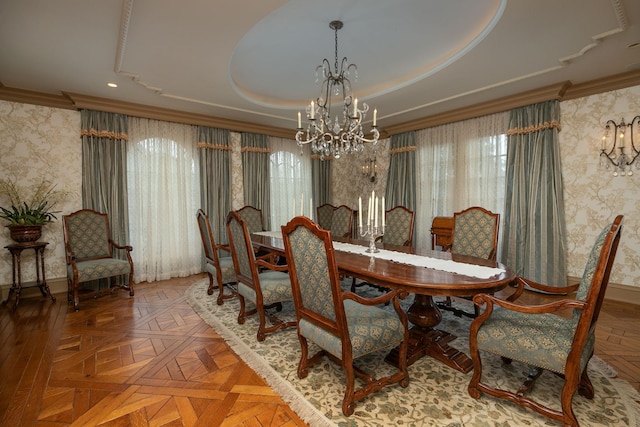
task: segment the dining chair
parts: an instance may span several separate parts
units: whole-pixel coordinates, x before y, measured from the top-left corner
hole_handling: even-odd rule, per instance
[[[299,379],[308,376],[308,369],[326,355],[331,361],[341,364],[346,376],[346,387],[342,404],[343,415],[349,416],[355,412],[355,402],[387,386],[398,383],[405,388],[410,383],[407,368],[408,328],[407,317],[399,302],[407,294],[397,290],[375,298],[367,299],[341,289],[331,234],[306,217],[296,217],[282,228],[286,256],[289,261],[289,269],[297,321],[297,333],[301,348],[301,356],[297,371]],[[354,361],[364,356],[390,349],[399,347],[399,358],[398,369],[392,371],[385,377],[377,378],[354,365]],[[376,306],[392,300],[394,311],[386,310]],[[318,346],[319,350],[309,358],[309,341]],[[356,389],[355,377],[365,383]]]
[[[401,246],[412,246],[413,242],[414,222],[414,212],[403,206],[396,206],[393,208],[385,211],[385,222],[386,220],[384,235],[379,238],[385,244]]]
[[[257,232],[264,231],[264,227],[262,215],[262,210],[249,205],[247,205],[237,210],[237,211],[240,216],[246,223],[250,234]]]
[[[217,304],[222,305],[224,300],[235,297],[237,294],[233,287],[230,294],[224,294],[224,285],[236,284],[236,275],[229,245],[217,244],[215,242],[209,219],[205,212],[200,208],[196,214],[203,246],[205,261],[205,270],[208,274],[209,282],[207,293],[209,295],[213,294],[216,283],[218,290]],[[228,252],[229,256],[223,257],[219,256],[218,251],[223,251]]]
[[[351,237],[352,235],[354,214],[352,209],[345,205],[341,205],[334,210],[332,218],[330,230],[334,238],[347,237]]]
[[[497,253],[499,222],[500,215],[478,206],[473,206],[461,211],[454,213],[453,220],[452,243],[443,247],[443,250],[448,250],[453,254],[477,257],[494,261],[496,260]],[[463,315],[474,319],[478,314],[478,308],[474,305],[474,313],[469,313],[453,306],[451,297],[446,297],[444,301],[437,304],[439,308],[450,311],[459,317]]]
[[[578,285],[558,288],[539,284],[523,278],[517,278],[517,298],[526,286],[538,291],[562,296],[559,300],[541,305],[527,305],[504,301],[486,293],[474,296],[474,303],[480,307],[485,306],[484,311],[471,323],[469,346],[474,368],[468,391],[472,397],[479,399],[483,393],[507,400],[517,405],[532,409],[549,418],[562,422],[564,426],[580,426],[572,408],[573,397],[576,391],[588,400],[594,397],[594,388],[588,376],[587,365],[594,352],[596,324],[605,294],[620,238],[623,216],[619,215],[598,236],[588,257],[584,272]],[[482,382],[483,367],[480,351],[501,357],[505,362],[518,361],[533,368],[523,385],[516,391],[497,388]],[[535,400],[535,396],[528,397],[534,382],[546,370],[563,377],[564,382],[560,396],[560,410],[551,408]],[[558,315],[572,308],[570,316]],[[577,289],[572,298],[565,295]]]
[[[400,246],[412,246],[413,239],[414,219],[414,212],[403,206],[398,206],[385,211],[385,218],[386,222],[384,235],[376,238],[386,244]],[[388,289],[377,284],[364,281],[358,283],[356,278],[352,278],[351,291],[355,292],[356,288],[365,285],[373,287],[385,293]]]
[[[316,208],[316,214],[317,222],[322,229],[330,230],[331,228],[334,210],[337,208],[330,204],[324,204]]]
[[[226,224],[237,281],[237,292],[240,303],[238,319],[238,324],[244,324],[246,317],[257,313],[259,318],[259,325],[257,333],[257,341],[263,341],[266,335],[287,327],[291,327],[297,324],[293,321],[285,322],[279,319],[274,315],[268,315],[272,326],[266,327],[266,309],[274,307],[279,311],[282,307],[282,302],[292,301],[291,283],[287,269],[287,265],[275,265],[275,256],[271,253],[257,257],[252,244],[247,224],[237,211],[231,211],[228,216]],[[250,310],[246,310],[246,300],[250,301],[255,307]]]
[[[132,246],[117,244],[111,239],[108,215],[94,210],[82,209],[62,217],[67,269],[68,297],[69,302],[73,301],[75,311],[79,311],[79,297],[80,283],[94,282],[94,288],[83,294],[83,296],[96,296],[112,292],[115,287],[129,289],[129,296],[134,296],[133,281],[134,266],[131,256]],[[114,255],[114,249],[123,250],[126,258],[121,259]],[[100,279],[109,279],[109,285],[104,290],[100,288]],[[123,276],[128,279],[121,285],[116,286],[116,278]]]

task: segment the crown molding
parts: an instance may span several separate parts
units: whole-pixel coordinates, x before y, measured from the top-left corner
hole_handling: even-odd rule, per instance
[[[145,105],[68,92],[58,95],[7,87],[0,83],[0,100],[25,103],[72,110],[89,109],[119,113],[139,117],[226,129],[238,132],[248,132],[289,139],[294,139],[295,130],[262,125],[217,117],[149,106]],[[560,100],[568,100],[640,85],[640,70],[633,70],[628,72],[574,85],[567,81],[514,95],[413,120],[380,129],[381,138],[387,138],[393,135],[496,113],[531,104],[555,99]]]

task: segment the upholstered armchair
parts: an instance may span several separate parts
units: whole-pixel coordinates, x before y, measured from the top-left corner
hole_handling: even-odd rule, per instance
[[[243,207],[237,211],[240,216],[245,222],[250,234],[257,232],[264,231],[264,228],[262,215],[262,211],[252,206],[247,206]]]
[[[336,207],[330,204],[324,204],[316,208],[316,214],[317,222],[322,229],[330,230],[331,228],[333,218],[333,214]]]
[[[386,210],[385,215],[386,222],[384,235],[380,237],[381,241],[386,244],[401,246],[412,246],[413,241],[414,221],[414,212],[403,206],[397,206],[389,210]]]
[[[353,221],[353,210],[345,205],[341,205],[334,210],[332,218],[330,230],[334,238],[347,237],[352,237]]]
[[[498,239],[499,215],[481,207],[471,207],[462,211],[454,213],[453,234],[453,241],[451,245],[444,248],[444,250],[449,250],[455,254],[471,256],[492,260],[496,260]]]
[[[406,296],[397,290],[373,299],[365,299],[353,293],[342,291],[330,232],[321,228],[306,217],[296,217],[282,228],[285,249],[289,267],[298,327],[297,331],[301,349],[301,357],[297,371],[299,378],[305,378],[308,374],[308,369],[325,355],[342,366],[346,376],[346,387],[341,409],[346,417],[353,414],[356,402],[386,386],[397,383],[406,388],[409,382],[407,367],[408,324],[406,315],[399,303],[400,298]],[[399,346],[399,369],[384,377],[375,378],[373,374],[365,372],[354,365],[355,360],[372,353],[393,348]],[[321,348],[317,353],[309,357],[308,340]],[[376,306],[392,300],[394,309],[388,311]],[[355,376],[365,384],[356,389]]]
[[[283,322],[274,315],[269,316],[272,326],[266,327],[266,309],[273,307],[281,309],[281,303],[292,300],[291,284],[287,270],[287,265],[276,265],[274,254],[267,254],[263,256],[257,256],[254,250],[247,224],[237,211],[231,211],[228,216],[226,225],[238,284],[237,291],[240,303],[240,309],[238,317],[238,324],[244,324],[246,317],[257,313],[259,317],[259,325],[257,333],[257,341],[263,341],[268,333],[272,333],[284,328],[295,326],[295,322]],[[250,310],[246,310],[246,299],[253,304],[254,308]]]
[[[215,285],[217,285],[218,291],[217,304],[222,306],[224,299],[236,297],[236,291],[232,288],[230,293],[224,294],[224,285],[236,284],[236,276],[230,249],[229,245],[216,244],[214,238],[209,219],[205,212],[200,208],[196,215],[202,241],[205,260],[205,270],[209,277],[208,296],[213,294]],[[230,256],[224,257],[219,257],[218,250],[228,252]]]
[[[545,416],[561,422],[566,426],[579,426],[572,408],[573,397],[576,391],[590,400],[594,397],[594,389],[588,376],[587,365],[594,352],[596,324],[602,304],[620,238],[622,215],[600,233],[590,253],[580,282],[577,286],[557,288],[518,278],[516,299],[523,291],[525,286],[550,294],[563,295],[557,301],[541,305],[524,305],[498,299],[490,295],[481,294],[474,297],[474,303],[486,309],[472,322],[470,330],[470,351],[474,369],[468,388],[470,395],[477,399],[484,393],[497,397],[534,410]],[[534,368],[519,390],[505,390],[482,382],[483,369],[481,353],[499,356],[506,362],[516,361]],[[546,370],[565,378],[560,397],[560,410],[550,408],[536,401],[532,388],[534,381]],[[577,288],[577,293],[572,297],[564,296]],[[569,317],[558,315],[571,309]]]
[[[94,289],[87,292],[82,296],[95,296],[112,291],[115,287],[115,280],[119,275],[127,278],[126,284],[117,287],[129,289],[129,295],[134,297],[133,281],[134,265],[130,254],[132,250],[132,246],[116,244],[111,238],[108,215],[94,210],[83,209],[62,217],[67,267],[68,301],[73,301],[75,311],[79,311],[79,283],[94,281],[101,279],[110,279],[108,289]],[[114,249],[125,250],[126,259],[120,259],[114,256]]]
[[[497,253],[499,222],[499,215],[481,207],[471,207],[462,211],[454,213],[452,237],[452,244],[443,247],[443,250],[448,250],[454,254],[477,257],[495,261]],[[451,297],[447,297],[444,302],[438,303],[438,307],[445,310],[451,311],[458,316],[476,317],[478,313],[478,309],[474,305],[474,313],[468,313],[452,306]]]

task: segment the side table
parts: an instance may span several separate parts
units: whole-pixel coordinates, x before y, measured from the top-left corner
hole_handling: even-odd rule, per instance
[[[5,306],[11,298],[15,291],[15,302],[13,308],[14,311],[19,304],[21,291],[24,286],[24,288],[37,286],[40,290],[43,296],[49,296],[54,303],[57,299],[50,293],[50,289],[46,283],[44,257],[44,251],[49,242],[28,242],[24,243],[16,243],[5,246],[10,252],[12,256],[13,281],[7,299],[1,303]],[[23,284],[21,270],[21,252],[26,249],[33,249],[35,252],[36,274],[36,281]]]

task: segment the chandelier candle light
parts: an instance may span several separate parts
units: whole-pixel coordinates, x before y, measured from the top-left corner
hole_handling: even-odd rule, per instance
[[[608,170],[613,166],[613,175],[618,176],[633,175],[632,166],[640,155],[640,151],[634,146],[634,135],[639,133],[638,128],[640,124],[640,115],[634,117],[630,123],[626,124],[623,118],[619,124],[612,120],[606,121],[605,131],[602,140],[602,145],[600,151],[600,166]],[[625,146],[625,133],[629,134],[630,147]],[[613,138],[609,136],[611,128],[613,128]],[[640,169],[640,162],[637,162],[635,167]],[[617,148],[620,153],[615,153]],[[612,144],[608,141],[612,139]]]
[[[319,81],[319,72],[322,71],[323,80],[320,96],[306,107],[306,117],[309,121],[305,131],[302,126],[302,117],[299,111],[297,117],[298,123],[296,138],[297,143],[300,147],[310,143],[313,153],[319,153],[322,160],[330,156],[337,158],[346,153],[359,152],[363,150],[363,143],[377,143],[379,138],[379,132],[377,128],[377,110],[374,108],[371,134],[371,138],[367,139],[363,131],[362,122],[365,118],[369,108],[367,104],[363,102],[359,104],[353,94],[349,78],[352,71],[357,82],[357,68],[355,64],[348,64],[347,58],[343,57],[339,69],[338,62],[338,30],[344,26],[343,21],[335,20],[328,25],[335,31],[335,54],[334,71],[326,57],[316,69],[316,80]],[[341,98],[341,107],[336,106],[338,110],[331,111],[332,103],[337,101],[331,97]]]
[[[371,253],[378,253],[379,251],[375,244],[376,238],[384,235],[386,222],[385,205],[385,196],[382,197],[381,210],[381,227],[379,227],[378,202],[380,201],[373,190],[368,202],[366,229],[363,224],[362,213],[362,198],[359,196],[358,205],[358,222],[359,234],[363,237],[369,236],[369,248],[364,252]]]

